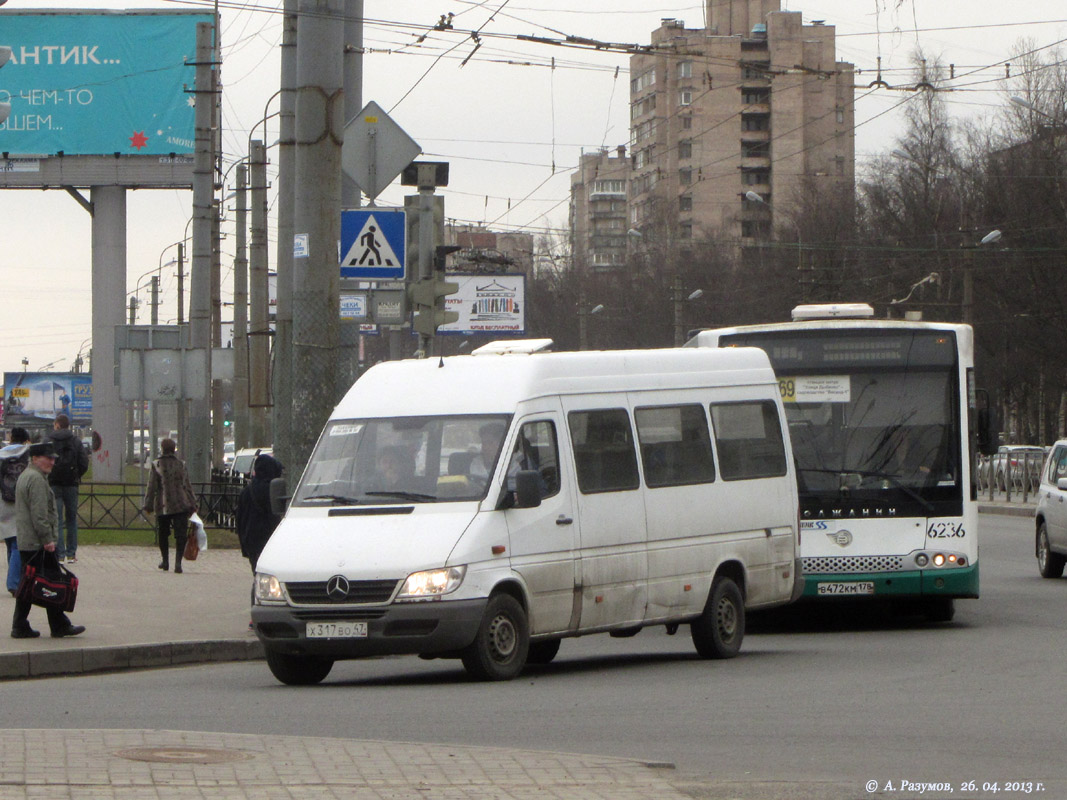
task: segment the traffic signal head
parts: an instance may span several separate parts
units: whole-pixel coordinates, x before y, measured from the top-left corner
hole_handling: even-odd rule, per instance
[[[428,336],[433,336],[440,325],[447,324],[458,321],[459,316],[457,312],[445,310],[445,297],[458,292],[458,283],[444,280],[438,277],[425,278],[417,282],[410,284],[409,293],[416,312],[413,324],[414,329],[419,333]]]

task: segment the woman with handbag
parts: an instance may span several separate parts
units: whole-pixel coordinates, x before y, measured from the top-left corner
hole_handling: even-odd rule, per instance
[[[175,541],[175,573],[182,574],[182,560],[186,544],[189,518],[196,509],[196,498],[184,463],[176,457],[176,443],[170,437],[161,441],[161,456],[152,463],[143,508],[146,513],[156,513],[158,542],[162,558],[157,568],[164,571],[169,570],[168,541],[172,529]]]
[[[23,565],[34,565],[40,570],[60,570],[55,550],[58,537],[58,518],[54,495],[47,479],[55,462],[56,455],[52,442],[31,444],[29,450],[30,463],[17,479],[15,504],[18,546]],[[21,593],[16,598],[11,637],[16,638],[36,638],[41,634],[30,627],[28,617],[32,604],[30,597]],[[46,610],[52,638],[57,638],[77,635],[85,631],[85,626],[74,625],[60,608],[47,605]]]

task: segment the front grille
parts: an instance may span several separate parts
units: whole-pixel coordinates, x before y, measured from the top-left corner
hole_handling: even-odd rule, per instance
[[[399,585],[399,579],[389,579],[387,580],[361,581],[351,581],[347,595],[335,599],[327,595],[327,581],[305,582],[288,582],[285,586],[291,602],[298,605],[324,604],[329,605],[354,604],[379,604],[388,602]]]
[[[887,555],[888,556],[847,556],[802,558],[802,570],[805,575],[843,573],[876,573],[902,571],[904,567],[904,557]]]

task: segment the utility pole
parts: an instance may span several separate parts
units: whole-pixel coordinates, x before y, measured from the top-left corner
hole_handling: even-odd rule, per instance
[[[336,401],[336,357],[339,335],[339,295],[340,273],[336,247],[340,236],[341,178],[341,147],[343,139],[343,16],[344,0],[300,0],[297,39],[296,153],[294,237],[301,241],[299,258],[294,248],[293,290],[292,415],[291,474],[299,474],[309,459],[313,446]]]
[[[283,26],[281,48],[280,108],[279,117],[277,227],[277,304],[275,314],[275,337],[272,375],[273,397],[273,454],[285,465],[291,468],[292,438],[292,320],[294,229],[293,224],[294,202],[296,71],[297,0],[284,0]]]
[[[234,329],[233,333],[234,367],[233,391],[234,401],[234,443],[235,451],[248,446],[249,429],[248,324],[248,278],[247,239],[247,191],[248,167],[244,162],[237,165],[236,185],[235,238],[236,253],[234,263]]]
[[[250,365],[248,371],[249,393],[249,428],[250,446],[260,447],[269,443],[270,433],[268,424],[270,375],[269,358],[269,324],[267,220],[268,202],[267,197],[266,150],[262,140],[252,140],[250,154],[251,233],[250,238],[250,339],[248,344]]]
[[[190,319],[190,337],[192,349],[202,354],[202,363],[206,372],[201,383],[205,388],[203,395],[190,400],[188,426],[188,450],[185,454],[192,483],[207,483],[209,471],[211,429],[210,425],[211,319],[211,280],[214,147],[212,124],[214,97],[213,93],[212,28],[211,23],[198,23],[196,40],[195,119],[195,142],[193,194],[193,246],[191,274]]]
[[[346,123],[356,117],[363,108],[362,95],[363,0],[345,0],[343,75],[344,99],[344,117]],[[355,381],[359,372],[359,354],[360,326],[358,322],[342,322],[339,328],[341,348],[339,352],[337,382],[337,399],[341,398]],[[342,209],[348,210],[360,208],[361,195],[359,187],[354,180],[342,172]]]

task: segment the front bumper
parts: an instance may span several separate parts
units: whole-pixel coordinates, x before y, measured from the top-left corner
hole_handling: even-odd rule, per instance
[[[846,583],[869,582],[874,584],[874,597],[905,596],[977,598],[979,594],[979,567],[977,563],[966,567],[946,569],[929,568],[918,570],[872,573],[844,573],[810,574],[805,576],[803,598],[842,599],[843,595],[820,595],[818,588],[819,583]]]
[[[473,600],[420,602],[371,607],[304,606],[256,605],[252,606],[252,621],[257,635],[267,649],[284,654],[320,656],[336,660],[353,659],[370,656],[406,654],[434,655],[457,651],[472,643],[484,616],[487,598]],[[306,638],[306,624],[310,622],[337,622],[366,621],[368,635],[364,638]]]

